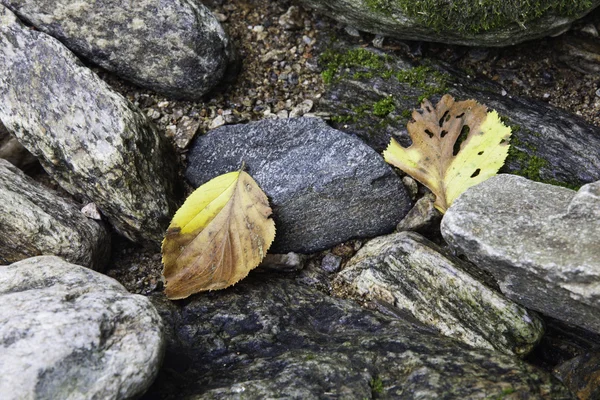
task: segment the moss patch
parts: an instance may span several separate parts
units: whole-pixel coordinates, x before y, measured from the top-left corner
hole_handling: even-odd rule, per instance
[[[370,383],[371,389],[374,394],[382,394],[384,390],[383,383],[380,377],[375,377],[371,379]]]
[[[525,29],[527,25],[540,18],[547,15],[576,16],[590,8],[592,4],[591,0],[576,1],[568,0],[456,0],[452,1],[442,0],[363,0],[367,7],[373,11],[387,15],[391,15],[394,11],[399,12],[414,19],[419,22],[440,32],[451,30],[455,31],[477,33],[499,28],[516,23]]]

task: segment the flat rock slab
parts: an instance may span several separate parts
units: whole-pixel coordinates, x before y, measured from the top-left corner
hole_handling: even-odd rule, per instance
[[[133,240],[153,240],[160,243],[171,216],[176,209],[173,197],[173,186],[176,179],[174,154],[166,141],[139,110],[87,68],[65,47],[57,40],[45,34],[22,25],[11,11],[0,5],[0,63],[4,71],[0,76],[0,119],[28,150],[37,156],[45,170],[66,190],[77,197],[95,203],[120,233]]]
[[[447,243],[479,267],[488,271],[496,278],[503,293],[520,304],[566,322],[600,333],[600,224],[600,181],[583,186],[579,192],[531,181],[521,177],[509,175],[498,175],[466,191],[454,202],[442,220],[441,231]]]
[[[0,159],[0,224],[2,231],[0,238],[0,264],[6,264],[42,254],[60,256],[73,263],[100,270],[106,265],[110,257],[110,235],[103,224],[85,217],[77,204],[61,197],[37,183],[7,161]]]
[[[367,299],[383,301],[397,308],[447,336],[455,338],[475,347],[497,350],[507,354],[523,356],[530,352],[544,334],[543,323],[537,315],[509,300],[485,284],[485,277],[470,274],[477,268],[449,255],[444,254],[440,248],[418,234],[410,232],[401,233],[380,237],[368,242],[348,263],[344,269],[336,278],[335,283],[343,291],[349,290]]]
[[[313,118],[267,120],[249,124],[220,127],[197,139],[190,148],[186,178],[196,187],[221,174],[239,169],[244,162],[250,174],[268,196],[272,207],[277,230],[276,238],[271,251],[277,253],[297,252],[306,253],[318,251],[355,237],[370,237],[390,232],[408,211],[410,207],[410,199],[400,179],[377,153],[356,138],[328,127],[323,121]]]
[[[437,60],[425,59],[420,64],[406,56],[373,48],[360,48],[344,43],[341,39],[324,46],[322,58],[323,75],[331,78],[324,94],[318,104],[318,111],[330,113],[334,122],[333,127],[358,136],[377,151],[384,151],[393,136],[404,146],[410,145],[406,126],[412,110],[420,108],[421,100],[427,98],[436,104],[444,93],[449,93],[458,101],[473,99],[498,112],[505,124],[512,128],[511,147],[503,171],[523,176],[533,180],[576,188],[600,179],[600,127],[590,124],[580,117],[539,101],[507,95],[505,89],[498,83],[482,78],[474,78]],[[323,43],[327,43],[328,38],[322,38]]]
[[[0,2],[20,17],[38,29],[58,39],[76,54],[138,85],[175,98],[198,100],[221,80],[232,56],[228,38],[214,15],[201,2],[186,0],[163,0],[159,2],[144,0],[117,2],[109,0],[80,1],[71,0],[2,0]]]
[[[514,398],[535,399],[570,399],[570,394],[554,377],[511,356],[488,350],[476,349],[396,318],[360,308],[353,301],[336,299],[298,283],[290,276],[264,273],[251,276],[230,289],[199,295],[186,302],[173,303],[160,296],[152,297],[169,330],[165,365],[145,399],[221,399],[236,398],[253,399],[286,398],[300,399],[331,398],[459,399],[496,398],[511,392]]]
[[[300,2],[348,25],[369,32],[404,40],[417,40],[486,47],[493,46],[506,46],[550,35],[556,35],[568,29],[573,21],[585,15],[600,4],[598,0],[587,2],[566,2],[562,0],[547,0],[543,2],[519,2],[503,3],[491,1],[465,0],[458,2],[450,2],[446,0],[413,1],[407,0],[300,0]]]
[[[6,266],[0,266],[0,345],[0,398],[5,399],[128,399],[141,395],[152,382],[158,371],[164,351],[164,343],[162,320],[146,297],[130,294],[115,280],[78,265],[68,263],[57,257],[40,256]]]

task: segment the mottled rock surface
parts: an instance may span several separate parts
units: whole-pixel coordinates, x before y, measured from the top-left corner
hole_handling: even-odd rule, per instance
[[[0,120],[0,158],[7,160],[12,164],[21,169],[26,170],[30,168],[37,163],[37,159],[22,146],[18,141],[4,126]]]
[[[600,349],[596,349],[596,351],[582,355],[566,362],[555,369],[555,375],[559,377],[564,384],[581,400],[592,400],[600,398]]]
[[[96,221],[89,219],[82,214],[78,205],[61,197],[32,180],[14,166],[5,160],[0,160],[0,225],[2,232],[0,236],[0,263],[5,264],[15,262],[30,257],[44,254],[60,256],[73,263],[100,270],[106,265],[110,256],[110,236],[104,225]]]
[[[447,243],[479,267],[488,271],[496,278],[503,293],[520,304],[566,322],[600,333],[600,225],[600,181],[583,187],[577,192],[564,188],[538,183],[514,175],[498,175],[466,191],[454,202],[442,220],[441,231]]]
[[[399,178],[378,154],[356,138],[328,127],[323,121],[313,118],[268,120],[242,125],[224,126],[195,139],[188,156],[189,164],[185,177],[196,187],[221,174],[239,169],[243,161],[252,176],[269,198],[277,230],[275,241],[270,251],[284,253],[289,251],[307,253],[327,248],[353,237],[368,237],[390,232],[410,208],[410,200]]]
[[[506,46],[538,38],[563,32],[570,27],[571,22],[585,15],[600,4],[598,0],[587,2],[573,2],[561,0],[550,0],[542,2],[507,2],[468,0],[457,1],[435,0],[416,1],[404,0],[301,0],[301,3],[353,27],[369,32],[401,39],[430,41],[475,46]]]
[[[152,300],[159,310],[169,331],[165,363],[156,382],[149,390],[145,399],[195,399],[236,398],[255,399],[278,398],[337,398],[360,399],[367,398],[452,399],[498,398],[509,392],[516,398],[533,399],[571,399],[567,390],[548,374],[526,364],[513,357],[482,349],[476,349],[401,320],[361,308],[349,300],[335,299],[295,282],[292,276],[281,277],[276,274],[255,274],[230,289],[203,294],[185,302],[173,303],[160,296],[154,296]]]
[[[0,2],[38,29],[58,39],[76,54],[138,85],[172,97],[197,100],[219,82],[224,75],[232,54],[227,36],[214,15],[200,2],[189,0],[162,0],[158,2],[146,0],[119,2],[108,0],[96,0],[83,2],[75,0],[2,0]]]
[[[173,199],[173,185],[175,181],[175,161],[168,144],[140,111],[79,62],[59,41],[43,33],[23,26],[9,10],[0,5],[0,63],[4,67],[0,78],[0,119],[28,150],[38,157],[44,168],[65,190],[87,201],[93,201],[119,232],[133,240],[147,239],[160,241],[175,207]]]
[[[326,91],[318,105],[318,110],[332,114],[335,128],[357,135],[376,150],[381,151],[387,147],[391,136],[407,147],[410,143],[406,129],[406,125],[413,109],[418,109],[422,99],[427,97],[436,104],[444,93],[449,93],[458,100],[474,99],[499,113],[505,124],[512,128],[511,148],[503,171],[520,175],[536,181],[577,187],[600,179],[600,128],[589,124],[581,118],[542,102],[508,95],[502,86],[494,82],[480,78],[475,79],[438,61],[425,59],[419,64],[405,56],[384,52],[371,48],[363,49],[352,47],[340,40],[324,47],[329,49],[322,58],[323,73],[329,83]]]
[[[454,257],[444,254],[438,246],[412,231],[395,234],[376,238],[366,244],[348,263],[345,268],[336,278],[336,284],[369,300],[381,300],[411,315],[421,322],[439,331],[443,334],[460,340],[475,347],[493,349],[509,354],[523,356],[530,352],[540,339],[544,331],[542,322],[536,315],[506,298],[485,284],[481,274],[471,275],[471,271],[476,272],[476,268]]]
[[[142,394],[152,382],[161,364],[165,344],[161,318],[147,298],[129,294],[117,281],[86,268],[68,263],[57,257],[43,256],[32,258],[0,268],[0,348],[0,398],[5,399],[129,399]]]

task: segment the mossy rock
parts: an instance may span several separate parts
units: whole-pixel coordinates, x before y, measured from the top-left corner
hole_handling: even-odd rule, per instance
[[[567,29],[573,21],[584,16],[600,4],[600,0],[582,0],[574,2],[570,0],[512,0],[501,2],[494,0],[425,0],[421,1],[405,0],[301,0],[301,2],[342,22],[365,31],[406,40],[419,40],[476,46],[505,46],[559,33]]]

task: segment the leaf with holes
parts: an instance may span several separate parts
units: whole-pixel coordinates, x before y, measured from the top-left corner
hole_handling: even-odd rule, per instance
[[[430,189],[436,196],[435,207],[443,214],[457,197],[468,188],[481,182],[496,174],[507,158],[511,130],[501,122],[496,111],[488,112],[488,108],[472,100],[456,102],[452,96],[445,94],[435,108],[427,99],[422,104],[422,111],[413,111],[412,119],[407,128],[413,144],[407,148],[402,147],[393,139],[383,154],[386,161],[407,173]]]
[[[269,206],[267,197],[250,175],[243,171],[236,171],[219,176],[199,187],[189,196],[173,218],[162,244],[163,262],[164,266],[163,273],[166,283],[165,293],[169,299],[181,299],[201,291],[222,289],[237,283],[262,261],[275,236],[275,226],[273,220],[269,218],[272,212]]]

